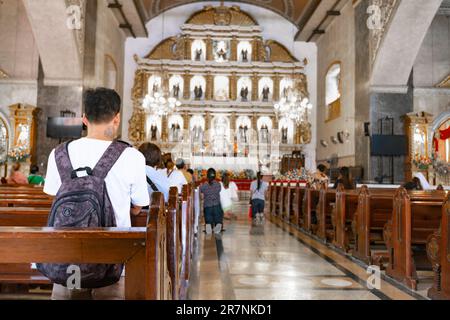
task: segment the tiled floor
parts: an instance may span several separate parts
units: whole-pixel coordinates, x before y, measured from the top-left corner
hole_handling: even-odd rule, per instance
[[[391,282],[380,279],[380,289],[368,289],[367,284],[368,274],[364,268],[321,243],[288,226],[283,226],[278,222],[267,221],[264,226],[253,226],[243,214],[240,219],[226,225],[226,231],[220,237],[201,235],[199,241],[199,247],[187,298],[194,300],[214,300],[218,299],[233,300],[257,300],[262,299],[273,300],[347,300],[410,299],[422,298],[419,294],[415,294]]]

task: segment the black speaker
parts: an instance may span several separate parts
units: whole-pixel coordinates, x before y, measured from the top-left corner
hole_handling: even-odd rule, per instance
[[[364,132],[366,137],[370,137],[370,122],[365,122],[364,125]]]

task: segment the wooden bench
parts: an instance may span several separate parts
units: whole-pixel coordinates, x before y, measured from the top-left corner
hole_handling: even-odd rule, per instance
[[[428,297],[434,300],[450,300],[450,223],[450,196],[447,196],[446,200],[442,208],[442,218],[439,230],[430,235],[427,241],[427,254],[432,266],[434,273],[434,279],[433,286],[428,291]]]
[[[414,290],[417,290],[417,270],[431,270],[431,265],[426,256],[426,245],[428,237],[438,230],[441,222],[442,208],[445,198],[446,193],[438,191],[428,194],[424,193],[418,194],[416,198],[413,192],[410,196],[404,188],[399,188],[396,193],[393,200],[393,210],[391,218],[385,227],[384,236],[389,255],[389,263],[386,269],[386,274],[405,284]]]
[[[102,229],[76,230],[45,228],[0,227],[0,264],[28,264],[36,262],[43,263],[71,263],[75,264],[90,263],[100,263],[113,264],[122,263],[126,265],[125,288],[126,299],[139,300],[169,299],[171,294],[166,282],[167,269],[164,264],[166,260],[166,220],[164,202],[161,193],[154,193],[152,197],[152,204],[150,209],[146,228],[136,228],[124,229],[112,228]]]
[[[335,194],[335,206],[332,215],[333,237],[332,244],[347,253],[350,249],[350,241],[353,237],[352,222],[358,206],[358,195],[357,191],[351,190],[346,190],[342,184],[339,184]]]
[[[383,267],[383,259],[388,258],[386,253],[383,236],[384,226],[388,222],[392,215],[393,199],[395,193],[395,189],[389,190],[377,190],[375,189],[369,190],[367,186],[363,186],[360,191],[357,200],[357,208],[353,217],[352,226],[354,245],[352,249],[352,255],[357,258],[368,264],[374,264]],[[384,252],[376,253],[372,251],[372,244],[379,244],[383,246]]]
[[[316,212],[317,218],[317,230],[316,235],[324,241],[331,242],[334,237],[334,229],[332,223],[332,215],[335,207],[336,197],[336,190],[331,190],[327,188],[324,184],[319,192],[319,199]]]
[[[0,198],[0,207],[21,207],[42,208],[51,208],[53,201],[52,199],[18,199]]]

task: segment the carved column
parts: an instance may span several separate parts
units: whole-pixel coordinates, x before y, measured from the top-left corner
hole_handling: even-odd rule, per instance
[[[252,101],[257,102],[259,98],[259,75],[258,77],[257,73],[254,73],[252,77]]]
[[[214,79],[212,75],[208,71],[208,73],[205,78],[206,78],[206,83],[205,96],[205,100],[213,100],[214,96]]]
[[[232,72],[232,74],[229,81],[229,89],[230,99],[231,101],[235,101],[238,99],[237,86],[237,77],[235,72]]]
[[[204,139],[205,143],[209,143],[209,139],[210,135],[209,136],[209,131],[211,128],[211,116],[210,112],[206,112],[205,115],[205,126]]]
[[[162,142],[168,142],[168,116],[164,116],[162,117],[162,121],[161,136]]]
[[[191,97],[190,89],[191,83],[192,75],[186,72],[183,76],[184,88],[183,97],[185,100],[189,100]]]
[[[258,116],[256,112],[255,111],[252,115],[252,129],[256,131],[257,131],[257,126]]]
[[[237,119],[236,112],[232,112],[230,119],[230,129],[234,132],[236,129],[236,121]]]
[[[213,42],[210,36],[208,36],[206,40],[206,60],[208,61],[212,61],[213,59]]]
[[[143,70],[137,70],[135,74],[134,85],[134,86],[132,90],[132,99],[136,102],[140,101],[147,93],[148,89],[148,84],[149,74],[144,72]]]
[[[252,61],[260,61],[262,60],[261,57],[262,41],[260,37],[254,37],[252,41]]]
[[[184,129],[185,130],[189,131],[190,127],[190,122],[191,116],[187,111],[183,113]]]
[[[279,101],[280,97],[280,83],[281,79],[279,75],[280,74],[276,74],[276,75],[272,77],[273,82],[274,84],[273,101]]]
[[[238,51],[237,53],[238,47],[238,42],[236,36],[233,36],[232,40],[231,41],[231,61],[238,61]]]
[[[184,59],[187,60],[192,60],[192,39],[186,36],[185,38],[184,45]]]
[[[279,121],[277,117],[276,116],[272,116],[271,119],[272,119],[273,127],[274,130],[278,130],[279,128]]]

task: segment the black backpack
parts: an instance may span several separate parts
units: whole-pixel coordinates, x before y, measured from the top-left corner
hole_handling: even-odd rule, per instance
[[[101,228],[116,227],[115,214],[106,188],[105,179],[111,169],[123,153],[131,145],[118,141],[114,141],[105,152],[94,169],[87,167],[74,170],[71,163],[68,151],[68,143],[58,146],[55,151],[56,163],[62,184],[53,203],[48,221],[48,227],[61,228]],[[81,288],[88,289],[110,286],[118,282],[123,271],[123,265],[93,264],[83,264],[78,266],[81,272]],[[67,280],[72,274],[68,272],[69,264],[37,264],[38,270],[54,283],[67,286]],[[78,177],[78,172],[87,172],[85,177]]]

